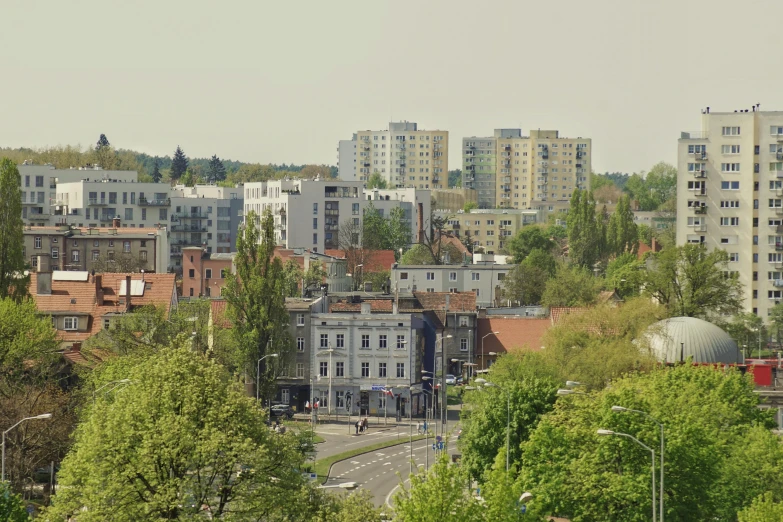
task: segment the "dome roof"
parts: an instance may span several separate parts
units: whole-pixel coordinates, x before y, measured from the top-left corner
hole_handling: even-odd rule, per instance
[[[744,363],[744,358],[736,343],[727,333],[717,326],[709,322],[697,318],[687,317],[677,317],[663,320],[651,325],[647,331],[647,337],[653,354],[659,361],[672,363],[692,357],[693,362],[702,363]]]

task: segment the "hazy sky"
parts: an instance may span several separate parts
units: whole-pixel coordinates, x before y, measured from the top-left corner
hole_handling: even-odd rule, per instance
[[[336,143],[359,129],[383,129],[390,119],[418,121],[420,128],[450,131],[450,168],[461,167],[461,137],[490,135],[495,127],[560,129],[562,135],[592,137],[594,171],[640,171],[660,160],[674,162],[679,131],[699,129],[702,106],[718,111],[748,108],[759,101],[762,110],[783,109],[783,0],[562,0],[558,1],[374,0],[269,1],[143,0],[0,0],[0,145],[14,147],[65,144],[91,145],[105,132],[114,146],[170,156],[178,143],[189,156],[211,156],[263,163],[336,163]]]

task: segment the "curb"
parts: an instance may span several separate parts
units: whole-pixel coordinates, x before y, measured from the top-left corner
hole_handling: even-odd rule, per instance
[[[333,466],[344,461],[351,459],[355,457],[369,453],[378,451],[399,445],[405,444],[409,444],[411,441],[406,441],[393,444],[391,444],[382,448],[377,448],[361,452],[349,457],[333,462],[330,466],[327,473],[325,481],[320,484],[325,484],[330,477]],[[414,438],[413,443],[419,440],[423,440],[423,436],[421,439]]]

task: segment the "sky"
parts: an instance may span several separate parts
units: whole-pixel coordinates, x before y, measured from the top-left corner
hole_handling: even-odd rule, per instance
[[[675,162],[678,133],[700,128],[700,110],[731,111],[761,103],[761,110],[783,109],[782,0],[563,0],[557,1],[377,0],[285,1],[253,0],[136,0],[121,2],[86,0],[0,0],[3,24],[0,33],[0,146],[92,145],[103,132],[115,147],[143,151],[153,155],[171,155],[178,144],[191,157],[211,156],[258,163],[337,164],[337,143],[358,130],[382,130],[393,120],[416,121],[420,128],[450,131],[449,168],[461,168],[460,144],[464,136],[491,136],[494,128],[559,129],[562,136],[593,138],[593,171],[640,172],[660,161]]]

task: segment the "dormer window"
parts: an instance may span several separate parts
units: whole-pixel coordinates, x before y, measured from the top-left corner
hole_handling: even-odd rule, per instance
[[[65,317],[64,320],[64,329],[67,330],[78,330],[78,318],[76,317]]]

